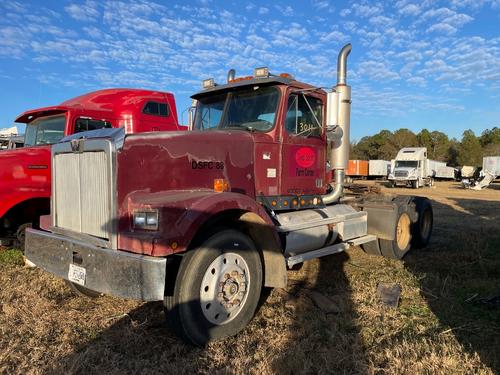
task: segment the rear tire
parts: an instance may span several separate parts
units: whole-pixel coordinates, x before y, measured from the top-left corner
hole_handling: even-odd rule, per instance
[[[262,287],[263,273],[260,255],[251,239],[242,233],[232,229],[228,229],[212,235],[197,248],[186,253],[181,261],[174,287],[173,296],[166,296],[164,302],[167,317],[170,323],[185,340],[197,346],[202,346],[211,341],[236,334],[245,328],[254,315],[259,302]]]
[[[404,203],[398,203],[398,214],[394,231],[394,240],[379,239],[379,243],[381,252],[384,257],[392,259],[402,259],[410,249],[411,241],[411,214],[409,211],[409,206]]]
[[[415,204],[415,209],[417,213],[417,219],[412,225],[411,231],[412,235],[412,247],[418,248],[422,248],[426,246],[429,242],[432,234],[433,224],[433,211],[431,203],[428,198],[422,197],[415,197],[413,200]]]

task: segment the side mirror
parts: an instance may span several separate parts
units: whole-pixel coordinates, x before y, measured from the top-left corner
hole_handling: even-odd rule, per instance
[[[331,144],[332,149],[339,148],[342,143],[343,131],[341,127],[337,125],[332,125],[334,126],[328,126],[326,130],[327,141]]]
[[[195,114],[197,101],[195,100],[193,100],[191,105],[192,106],[188,108],[188,130],[191,131],[193,130]]]

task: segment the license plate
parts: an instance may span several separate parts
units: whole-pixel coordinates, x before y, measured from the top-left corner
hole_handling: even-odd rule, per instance
[[[68,280],[81,285],[83,286],[85,285],[86,275],[86,269],[82,267],[78,266],[74,264],[70,264],[69,267],[68,276]]]

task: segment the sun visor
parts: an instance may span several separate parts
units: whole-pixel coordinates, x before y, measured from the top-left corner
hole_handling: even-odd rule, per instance
[[[67,112],[68,108],[61,106],[54,106],[52,107],[48,107],[31,110],[25,112],[16,118],[15,122],[19,123],[23,123],[27,124],[42,116],[48,116],[60,114]]]

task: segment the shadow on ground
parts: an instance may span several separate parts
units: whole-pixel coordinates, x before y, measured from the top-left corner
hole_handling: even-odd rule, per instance
[[[376,259],[370,265],[370,257],[361,255],[353,264],[350,252],[331,256],[305,263],[302,269],[290,272],[288,289],[272,291],[247,328],[239,335],[213,343],[204,348],[196,348],[186,344],[167,328],[161,303],[145,303],[131,309],[120,309],[127,313],[115,316],[120,299],[107,299],[101,307],[116,303],[107,316],[101,313],[91,325],[78,310],[73,314],[72,335],[78,334],[78,327],[82,325],[82,339],[73,342],[69,355],[58,357],[46,373],[68,374],[179,373],[273,373],[286,374],[319,373],[370,373],[380,371],[391,373],[413,373],[411,359],[402,365],[398,360],[404,361],[405,353],[399,353],[405,346],[418,352],[411,357],[418,361],[433,356],[446,369],[445,360],[461,361],[462,351],[447,353],[442,343],[455,338],[467,353],[480,355],[481,363],[500,373],[500,364],[497,356],[500,345],[500,311],[480,300],[499,295],[500,265],[500,202],[448,198],[433,202],[435,214],[435,229],[430,247],[410,254],[403,263]],[[403,281],[413,274],[421,293],[439,324],[420,328],[410,324],[415,316],[404,300],[407,317],[402,321],[402,309],[390,311],[381,308],[374,295],[375,286],[381,277]],[[331,302],[332,308],[318,308],[317,293]],[[424,347],[437,334],[444,338],[431,348]],[[357,279],[350,270],[360,265]],[[470,368],[477,369],[477,363],[473,363]]]
[[[404,260],[405,267],[419,278],[421,291],[432,311],[439,320],[441,326],[450,328],[440,330],[442,334],[453,334],[469,354],[478,353],[482,362],[496,373],[500,373],[500,359],[498,355],[500,348],[500,309],[484,300],[500,295],[500,202],[449,198],[446,204],[433,201],[435,223],[432,242],[428,248],[409,254]]]
[[[122,316],[116,317],[108,327],[74,349],[73,353],[58,360],[47,373],[75,374],[172,373],[266,373],[273,372],[283,374],[322,373],[366,373],[368,366],[363,347],[355,321],[356,315],[351,298],[351,289],[343,268],[349,257],[345,253],[305,263],[302,269],[289,272],[289,287],[285,290],[274,290],[260,308],[252,322],[241,334],[209,345],[205,348],[197,348],[186,344],[166,327],[162,303],[146,303]],[[313,301],[315,293],[327,298],[334,310],[320,309]]]

